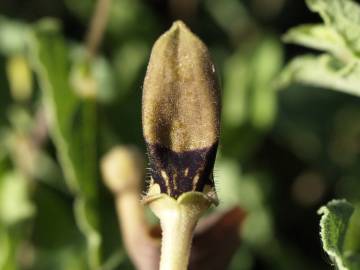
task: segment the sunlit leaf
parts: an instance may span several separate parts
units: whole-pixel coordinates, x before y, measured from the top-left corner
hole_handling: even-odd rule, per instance
[[[360,53],[360,6],[357,2],[350,0],[306,0],[307,4],[312,11],[319,13],[327,26],[331,27],[337,31],[341,35],[342,35],[349,47],[357,53]]]
[[[35,209],[29,198],[27,183],[27,180],[18,173],[14,172],[11,172],[0,176],[0,222],[7,225],[12,225],[25,219],[31,217],[35,213]]]
[[[357,95],[359,95],[359,79],[360,70],[359,66],[360,38],[360,5],[352,0],[307,0],[307,5],[311,10],[320,14],[325,24],[311,25],[304,25],[292,29],[285,35],[284,40],[290,42],[300,44],[308,47],[325,51],[329,53],[318,57],[304,56],[295,58],[288,66],[282,75],[281,79],[283,86],[293,82],[301,82],[321,87],[333,89]]]
[[[0,52],[7,55],[23,53],[26,47],[26,41],[29,28],[26,24],[18,21],[6,19],[5,17],[0,17]]]
[[[284,35],[283,39],[285,42],[299,44],[311,48],[326,51],[340,58],[341,59],[348,60],[354,57],[352,52],[347,46],[346,42],[341,35],[338,34],[334,29],[329,26],[321,24],[310,24],[308,25],[302,25],[292,28]]]
[[[344,248],[344,244],[346,233],[348,229],[349,220],[352,215],[354,210],[353,206],[344,200],[334,200],[319,209],[318,213],[322,215],[320,223],[321,231],[320,233],[323,247],[326,252],[335,263],[339,270],[351,270],[346,260],[346,256]]]
[[[307,55],[298,57],[291,61],[281,74],[279,81],[281,87],[284,87],[291,83],[298,82],[326,88],[338,90],[339,91],[360,96],[360,87],[359,89],[360,81],[360,63],[356,63],[345,65],[330,55],[324,54],[325,55],[315,56]]]

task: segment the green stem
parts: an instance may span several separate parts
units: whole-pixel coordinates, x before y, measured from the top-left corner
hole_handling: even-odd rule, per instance
[[[187,215],[181,212],[174,212],[172,213],[168,213],[168,217],[160,219],[162,230],[162,245],[161,249],[160,270],[186,270],[189,262],[193,232],[197,221],[192,219]]]
[[[186,192],[180,196],[177,200],[165,194],[151,195],[144,199],[154,213],[159,218],[162,231],[162,240],[160,264],[160,270],[186,270],[188,266],[194,229],[201,215],[209,208],[212,203],[211,197],[199,192]]]

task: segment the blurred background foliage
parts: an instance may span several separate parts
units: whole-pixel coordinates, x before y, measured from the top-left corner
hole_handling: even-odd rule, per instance
[[[167,0],[112,0],[109,12],[109,19],[101,46],[91,61],[87,60],[85,38],[96,3],[96,0],[26,0],[1,0],[0,6],[0,270],[21,269],[134,269],[121,242],[112,196],[102,184],[97,163],[103,154],[117,144],[135,144],[145,152],[141,128],[141,98],[142,84],[152,44],[176,19],[183,19],[209,47],[218,71],[223,91],[223,104],[221,144],[214,173],[222,209],[238,204],[247,211],[248,215],[242,230],[242,241],[229,269],[330,269],[330,263],[321,247],[319,236],[319,218],[315,211],[332,197],[343,197],[359,206],[360,182],[360,98],[342,93],[293,83],[279,89],[275,82],[285,64],[297,55],[311,50],[291,45],[282,45],[281,37],[289,28],[298,24],[321,21],[317,15],[310,12],[303,1],[279,0]],[[359,222],[360,217],[358,207],[350,227],[349,245],[360,252]]]

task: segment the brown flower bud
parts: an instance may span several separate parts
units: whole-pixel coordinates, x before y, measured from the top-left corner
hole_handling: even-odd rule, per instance
[[[214,193],[213,169],[219,137],[220,125],[220,93],[214,67],[207,49],[203,42],[188,29],[182,21],[176,21],[170,29],[158,39],[153,47],[144,83],[142,115],[144,137],[147,145],[150,163],[150,170],[151,180],[149,193],[153,195],[157,193],[164,193],[174,198],[178,198],[181,194],[191,191],[206,192],[212,190]]]

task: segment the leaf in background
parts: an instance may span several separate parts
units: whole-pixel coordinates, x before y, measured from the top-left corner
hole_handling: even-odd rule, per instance
[[[97,181],[96,176],[97,172],[96,147],[96,104],[94,100],[82,100],[76,96],[75,92],[70,85],[69,73],[70,69],[69,52],[61,35],[56,21],[44,20],[34,27],[30,42],[35,71],[39,80],[43,95],[45,108],[52,138],[55,143],[62,168],[69,187],[76,195],[75,211],[78,225],[87,238],[89,252],[88,256],[91,269],[98,269],[100,264],[100,252],[101,237],[98,231],[99,221],[97,214]],[[78,205],[82,206],[86,211],[78,211]]]
[[[256,150],[264,136],[274,122],[277,111],[277,94],[275,82],[276,77],[280,71],[283,60],[283,50],[278,40],[270,36],[265,36],[238,47],[234,54],[227,59],[224,66],[224,76],[222,126],[222,142],[225,150],[224,154],[238,157],[242,159],[248,156]]]
[[[215,20],[220,26],[229,36],[235,42],[239,41],[239,37],[247,31],[253,27],[254,22],[241,2],[234,0],[223,1],[209,0],[205,0],[205,7]]]
[[[252,60],[252,75],[253,73],[252,83],[253,87],[252,92],[251,115],[251,122],[257,129],[265,130],[271,126],[275,119],[277,111],[277,95],[274,83],[275,78],[281,70],[283,63],[283,51],[280,43],[276,39],[270,38],[264,38],[261,43],[260,43]]]
[[[317,86],[336,90],[355,95],[360,96],[360,62],[354,62],[353,64],[345,65],[333,57],[325,53],[324,55],[316,56],[307,55],[298,57],[291,61],[285,68],[279,78],[279,87],[283,88],[294,82],[309,84]]]
[[[128,41],[116,51],[113,62],[114,68],[116,75],[117,83],[121,89],[121,93],[119,90],[116,94],[121,97],[122,97],[131,91],[135,87],[135,83],[138,78],[140,73],[144,67],[148,58],[150,48],[140,41]]]
[[[30,270],[50,270],[48,269],[57,270],[87,270],[89,269],[86,265],[85,257],[82,250],[77,249],[73,247],[66,247],[68,248],[54,249],[36,249],[36,260],[32,266]]]
[[[223,120],[225,124],[231,127],[239,126],[244,124],[247,119],[248,115],[248,90],[249,86],[248,77],[249,77],[248,62],[245,56],[246,54],[240,51],[231,56],[228,60],[225,65],[224,87],[223,100]]]
[[[353,213],[354,209],[352,205],[345,200],[333,200],[326,205],[320,208],[318,212],[322,216],[320,222],[320,226],[321,230],[320,233],[323,247],[326,252],[335,263],[339,270],[350,270],[349,266],[347,262],[344,248],[344,244],[345,238],[348,228],[349,221]]]
[[[110,64],[105,57],[97,56],[89,62],[87,57],[87,53],[84,47],[80,46],[76,46],[70,52],[72,61],[72,65],[70,75],[71,84],[79,96],[86,98],[92,98],[103,103],[111,102],[114,98],[115,95],[114,78]]]
[[[9,56],[7,60],[6,69],[7,77],[12,96],[15,100],[20,102],[29,100],[32,94],[32,84],[33,86],[32,77],[32,73],[29,64],[28,59],[24,56],[20,54],[16,54],[18,55]]]
[[[282,50],[280,44],[272,38],[265,38],[258,42],[258,46],[251,46],[244,48],[239,48],[237,52],[229,58],[225,65],[223,111],[223,119],[225,124],[231,127],[240,126],[250,122],[256,129],[267,129],[273,122],[275,117],[277,104],[276,101],[276,93],[273,82],[275,77],[280,71],[282,64]]]
[[[24,52],[26,45],[26,41],[29,29],[27,25],[18,21],[6,19],[5,17],[0,17],[0,52],[6,55],[18,54]]]
[[[29,30],[29,26],[26,24],[16,20],[10,20],[0,15],[0,53],[6,56],[6,79],[5,84],[7,83],[13,98],[17,101],[26,101],[31,97],[32,89],[32,75],[26,53],[27,41]],[[2,86],[5,90],[7,87]]]
[[[307,4],[310,9],[315,12],[319,13],[323,19],[326,25],[335,29],[345,40],[346,44],[356,53],[360,53],[360,8],[359,4],[354,1],[350,0],[306,0]]]
[[[0,269],[5,270],[15,270],[19,268],[17,258],[20,248],[24,241],[26,228],[23,226],[24,222],[35,214],[35,206],[30,200],[28,189],[28,183],[25,178],[20,175],[20,173],[13,171],[0,171],[0,252]]]
[[[360,203],[358,202],[355,206],[354,212],[351,218],[351,219],[348,230],[348,234],[346,240],[345,247],[349,250],[351,250],[359,254],[360,257]]]
[[[30,217],[34,214],[35,210],[34,206],[30,201],[27,189],[28,189],[26,179],[18,173],[14,172],[10,172],[0,176],[0,223],[10,226]]]
[[[16,270],[17,268],[16,259],[15,261],[16,254],[16,250],[17,246],[15,242],[17,241],[11,237],[8,230],[7,230],[2,226],[0,224],[0,251],[1,249],[0,258],[0,269],[5,270]]]
[[[351,0],[306,0],[308,7],[313,11],[319,13],[325,23],[324,25],[304,25],[291,29],[284,37],[284,41],[300,44],[311,48],[323,50],[329,53],[318,57],[306,56],[297,57],[286,67],[280,78],[280,87],[284,87],[291,83],[296,82],[306,83],[318,86],[337,90],[357,95],[359,95],[359,79],[360,69],[359,65],[360,41],[360,5]]]
[[[238,163],[233,159],[225,158],[220,156],[217,160],[215,167],[216,177],[216,187],[219,191],[219,197],[221,200],[220,208],[225,209],[239,205],[247,212],[247,215],[243,225],[241,237],[249,244],[255,247],[261,247],[265,243],[269,243],[273,238],[273,222],[268,209],[267,209],[264,197],[265,195],[260,185],[261,175],[249,174],[243,174],[239,168]]]
[[[112,35],[112,37],[122,43],[124,42],[124,37],[132,36],[144,38],[144,35],[152,35],[156,28],[156,19],[152,12],[150,12],[148,6],[144,1],[138,0],[119,0],[115,1],[112,1],[111,8],[109,11],[109,20],[106,32]],[[69,10],[81,20],[87,24],[94,10],[94,6],[96,5],[96,1],[92,0],[79,0],[75,1],[69,0],[64,0],[65,4]],[[141,23],[137,20],[141,17]]]
[[[350,59],[353,57],[352,53],[347,46],[345,41],[342,36],[337,33],[334,29],[326,25],[320,24],[310,24],[306,25],[301,25],[290,29],[283,37],[283,39],[285,42],[298,44],[307,47],[324,51],[328,52],[340,58],[345,60]]]

